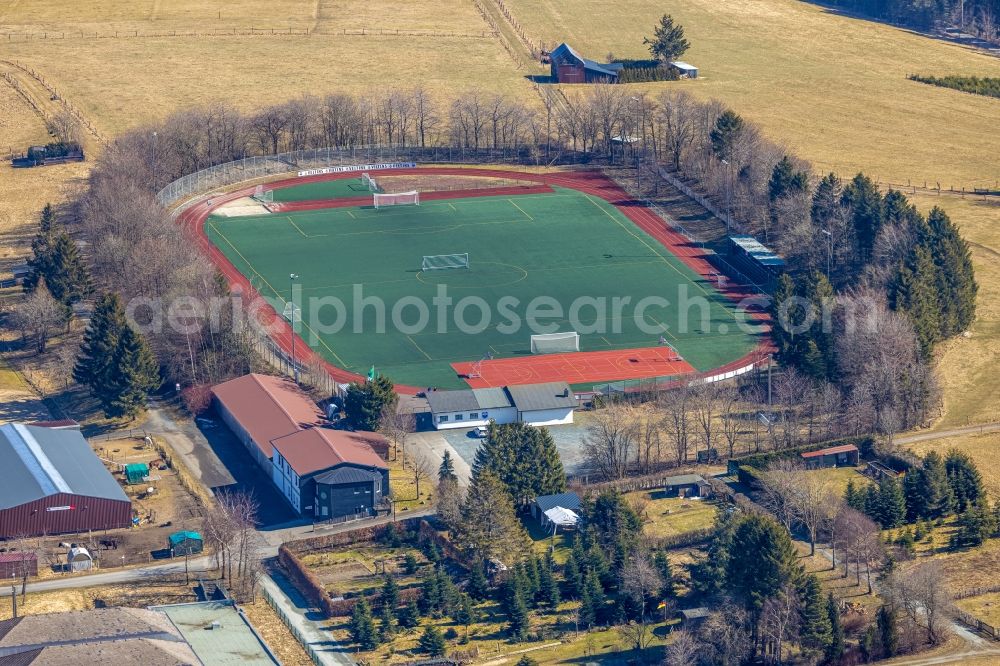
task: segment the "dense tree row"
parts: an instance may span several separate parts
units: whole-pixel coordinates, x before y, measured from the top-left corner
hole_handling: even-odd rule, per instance
[[[908,79],[928,84],[980,95],[1000,98],[1000,78],[994,77],[959,76],[952,75],[939,77],[932,76],[910,75]]]
[[[996,0],[939,0],[928,2],[922,0],[833,0],[832,4],[884,20],[929,29],[940,23],[947,24],[960,24],[987,39],[997,38],[1000,18],[1000,2]]]

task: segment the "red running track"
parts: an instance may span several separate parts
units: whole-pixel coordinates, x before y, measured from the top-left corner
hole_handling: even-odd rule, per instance
[[[391,175],[440,175],[496,177],[574,189],[603,199],[614,205],[630,220],[662,244],[697,274],[708,280],[713,280],[718,271],[708,260],[704,251],[693,246],[642,203],[632,200],[626,192],[600,172],[592,171],[533,173],[488,168],[418,167],[411,169],[393,169]],[[647,374],[656,361],[629,363],[628,358],[646,358],[650,351],[666,351],[659,348],[640,348],[613,352],[578,352],[568,355],[550,355],[483,362],[483,368],[496,362],[499,375],[508,375],[511,384],[562,380],[577,383],[614,381],[680,373],[658,369],[655,375]],[[288,324],[262,299],[249,282],[209,240],[204,230],[204,222],[214,209],[224,204],[254,194],[254,185],[220,195],[203,197],[180,212],[177,220],[190,232],[204,252],[228,279],[234,292],[240,293],[259,322],[267,327],[274,342],[286,353],[291,353],[293,332]],[[333,365],[310,349],[300,337],[295,336],[296,361],[301,365],[320,364],[338,382],[364,380],[362,376]],[[750,354],[714,370],[710,374],[722,373],[756,363],[773,350],[771,342],[765,338]],[[279,180],[268,184],[275,189],[314,182],[357,177],[357,172],[345,172]],[[473,190],[426,193],[422,198],[452,198],[496,195],[498,191],[479,188]],[[753,295],[731,282],[721,292],[736,302]],[[359,204],[340,199],[321,202],[316,208]],[[397,384],[398,392],[412,394],[423,389]],[[770,320],[764,312],[753,312],[749,317],[762,322]],[[573,356],[571,367],[558,360],[549,360],[554,356]],[[515,381],[529,367],[534,374],[529,380]],[[612,377],[610,367],[615,365],[622,369]],[[620,361],[608,361],[608,354],[616,356]],[[678,361],[659,361],[664,365],[672,365]],[[296,206],[304,206],[312,202],[296,202]],[[513,188],[522,194],[525,188]]]
[[[632,379],[673,376],[694,373],[695,369],[667,346],[620,350],[562,353],[488,360],[482,362],[478,369],[477,376],[473,377],[475,363],[469,362],[453,363],[452,367],[473,388],[498,387],[513,385],[565,381],[572,384],[618,381],[624,379]]]

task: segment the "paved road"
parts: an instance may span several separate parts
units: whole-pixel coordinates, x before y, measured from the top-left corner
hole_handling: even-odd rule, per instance
[[[420,458],[425,461],[428,467],[434,471],[436,479],[436,472],[440,466],[445,452],[449,451],[454,464],[455,472],[461,484],[468,485],[471,479],[471,469],[469,465],[440,432],[434,430],[412,433],[407,440],[406,455]]]
[[[188,419],[180,420],[175,418],[168,407],[153,401],[147,410],[145,420],[141,426],[148,431],[165,439],[177,456],[181,458],[187,468],[212,492],[219,487],[228,486],[236,483],[235,479],[214,451],[194,422]]]
[[[976,434],[1000,431],[1000,422],[993,422],[984,424],[967,426],[937,431],[900,436],[893,437],[894,444],[907,444],[970,434]]]
[[[27,587],[28,592],[42,592],[62,589],[81,588],[123,583],[152,578],[173,573],[183,573],[185,566],[183,560],[135,568],[124,568],[83,575],[68,575],[36,582],[29,583]],[[207,571],[212,567],[210,556],[204,556],[189,560],[189,571],[193,573]],[[1,586],[0,597],[9,596],[10,586]],[[275,555],[278,549],[274,549]]]

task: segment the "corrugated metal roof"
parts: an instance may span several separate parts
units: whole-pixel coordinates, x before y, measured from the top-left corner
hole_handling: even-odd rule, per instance
[[[450,412],[466,412],[511,407],[512,403],[503,388],[481,388],[450,391],[430,391],[425,395],[432,411],[437,413]]]
[[[19,424],[6,424],[0,427],[0,467],[4,472],[4,481],[0,486],[0,509],[6,509],[58,493],[63,493],[128,502],[128,498],[115,479],[96,456],[84,437],[76,430],[59,430]]]
[[[272,440],[271,444],[289,464],[299,477],[347,463],[351,463],[367,467],[388,468],[386,463],[373,447],[387,448],[386,439],[379,434],[365,431],[351,431],[314,427]]]
[[[348,484],[370,482],[374,481],[381,484],[382,476],[380,472],[345,465],[334,469],[317,476],[315,479],[316,483],[327,485],[331,485]]]
[[[763,265],[772,266],[782,266],[786,263],[781,257],[752,236],[730,236],[730,241],[742,249],[751,257]]]
[[[266,375],[249,374],[215,386],[212,390],[215,396],[250,435],[268,458],[272,457],[271,440],[323,422],[323,415],[316,404],[290,380]]]
[[[517,385],[507,387],[507,391],[515,407],[521,412],[563,408],[574,408],[578,404],[574,395],[566,382],[552,382],[550,383]]]
[[[687,474],[685,475],[680,475],[668,477],[664,479],[664,486],[670,486],[700,484],[706,483],[705,479],[702,476],[694,474]]]
[[[570,492],[551,495],[539,496],[534,501],[543,512],[556,507],[560,507],[575,511],[579,509],[581,502],[580,498],[577,493]]]
[[[603,64],[583,57],[566,43],[562,43],[550,52],[550,58],[554,60],[566,55],[581,63],[585,68],[610,77],[618,77],[617,70],[622,68],[620,63]]]
[[[847,444],[818,450],[810,452],[802,453],[800,457],[807,458],[818,457],[828,455],[832,455],[854,451],[858,451],[857,447],[852,444]]]

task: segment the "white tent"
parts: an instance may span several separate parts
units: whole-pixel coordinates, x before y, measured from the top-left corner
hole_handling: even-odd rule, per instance
[[[558,506],[556,506],[544,512],[546,518],[553,526],[553,535],[559,527],[574,527],[578,524],[579,516],[574,511]]]
[[[86,547],[74,545],[69,551],[67,558],[67,567],[69,571],[81,571],[90,570],[93,565],[93,559]]]

